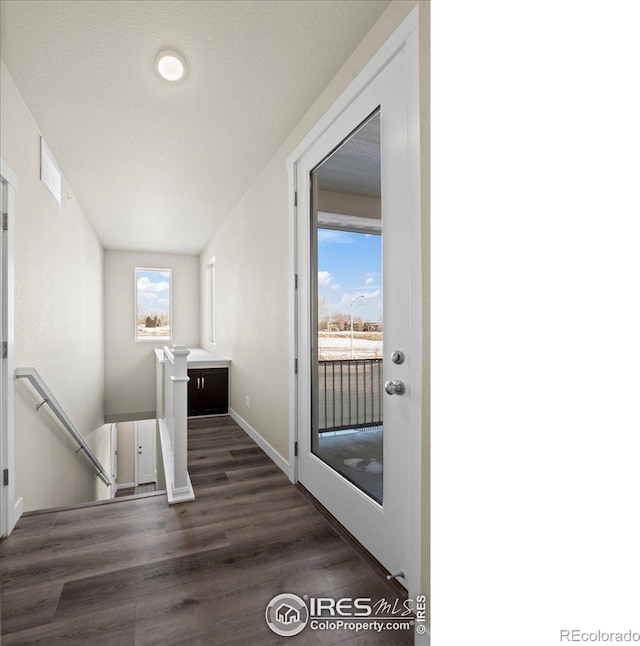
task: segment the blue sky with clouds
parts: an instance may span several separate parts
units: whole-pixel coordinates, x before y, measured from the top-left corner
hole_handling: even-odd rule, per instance
[[[382,321],[382,261],[381,236],[377,235],[348,232],[326,229],[318,229],[318,286],[319,296],[326,296],[330,314],[339,311],[349,314],[351,300],[361,294],[365,296],[354,303],[354,317],[358,316],[367,321]]]
[[[164,312],[169,312],[170,308],[170,272],[166,271],[150,271],[137,269],[136,275],[138,306],[143,308],[145,313],[155,312],[159,313]]]

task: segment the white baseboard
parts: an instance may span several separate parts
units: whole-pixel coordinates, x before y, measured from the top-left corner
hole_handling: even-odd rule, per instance
[[[130,488],[135,488],[136,484],[133,482],[130,483],[116,484],[116,490],[118,490]]]
[[[171,485],[171,489],[167,489],[167,497],[169,505],[195,500],[195,496],[189,475],[187,476],[188,482],[187,486],[182,488],[175,488],[173,484]]]
[[[290,478],[290,463],[282,457],[252,426],[237,413],[234,409],[230,408],[229,410],[229,414],[234,421],[246,432],[283,472]]]

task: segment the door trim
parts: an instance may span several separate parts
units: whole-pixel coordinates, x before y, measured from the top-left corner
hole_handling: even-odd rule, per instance
[[[138,423],[137,419],[134,423],[134,461],[134,482],[133,486],[136,487],[139,485],[139,457],[138,452],[139,440]]]
[[[317,139],[337,118],[343,111],[362,91],[375,77],[386,64],[407,42],[412,34],[418,30],[418,14],[419,6],[416,6],[408,15],[360,72],[310,131],[287,158],[286,165],[289,170],[305,152]],[[416,72],[415,79],[411,79],[411,84],[418,86],[418,76]]]
[[[117,479],[118,470],[117,463],[118,458],[117,453],[117,423],[113,422],[110,426],[110,445],[111,457],[110,455],[111,479],[112,483],[110,487],[110,497],[114,499],[118,488]]]
[[[0,289],[2,301],[2,341],[7,341],[7,357],[2,360],[0,428],[0,474],[5,469],[9,469],[9,483],[6,487],[0,484],[0,536],[9,536],[23,512],[23,498],[15,500],[15,483],[16,479],[14,433],[14,314],[14,237],[15,215],[15,193],[17,189],[17,177],[4,160],[0,160],[0,175],[7,188],[6,197],[6,206],[9,223],[8,230],[1,237],[3,246],[2,259],[3,284]]]
[[[296,365],[299,354],[298,307],[296,276],[298,270],[296,180],[298,163],[304,154],[362,92],[401,48],[406,46],[408,58],[408,76],[407,85],[409,109],[407,117],[409,134],[407,147],[411,170],[408,180],[408,219],[415,234],[412,238],[412,262],[421,263],[421,217],[419,87],[418,33],[419,6],[416,6],[288,157],[286,163],[288,171],[289,225],[289,387],[289,477],[294,484],[298,479],[297,458],[294,450],[298,439],[298,395]],[[410,552],[409,556],[412,572],[409,597],[414,598],[421,593],[419,588],[423,566],[421,558],[422,548],[422,521],[423,497],[428,494],[422,491],[422,333],[423,325],[421,300],[410,311],[413,354],[420,359],[412,361],[410,368],[412,395],[412,425],[409,432],[411,461],[407,468],[411,494],[409,505],[410,526],[409,530]],[[413,267],[417,292],[422,293],[421,266]]]

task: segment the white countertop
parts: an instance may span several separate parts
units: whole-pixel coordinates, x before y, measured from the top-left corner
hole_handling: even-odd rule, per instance
[[[207,351],[201,348],[189,348],[190,351],[187,357],[187,362],[188,366],[226,367],[231,365],[231,360],[225,357]],[[163,350],[158,348],[154,350],[158,361],[164,364],[164,354]]]
[[[202,365],[227,366],[231,365],[231,360],[225,357],[207,351],[201,348],[189,348],[190,352],[187,358],[187,364]]]

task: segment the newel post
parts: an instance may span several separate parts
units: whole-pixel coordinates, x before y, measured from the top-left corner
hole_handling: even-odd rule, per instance
[[[189,490],[189,484],[187,466],[187,384],[189,380],[187,369],[187,357],[190,351],[186,346],[174,345],[172,351],[174,359],[173,374],[171,378],[173,388],[173,399],[174,475],[173,489],[176,494],[185,492]]]

